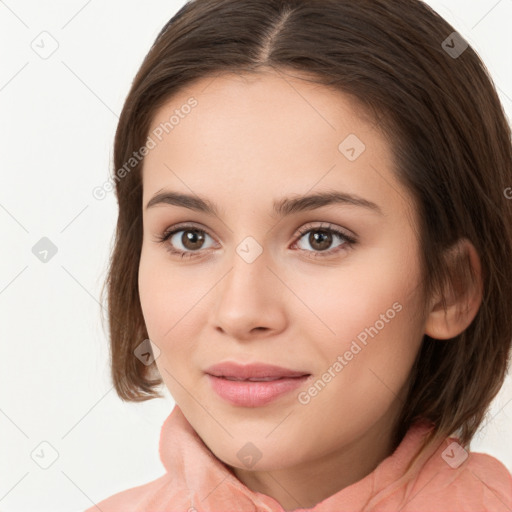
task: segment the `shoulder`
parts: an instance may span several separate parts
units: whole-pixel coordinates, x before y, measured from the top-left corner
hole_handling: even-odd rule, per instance
[[[479,487],[482,495],[487,495],[491,493],[503,503],[507,510],[512,510],[512,475],[502,462],[490,455],[483,453],[470,452],[467,461],[468,463],[464,471],[466,477],[472,485]]]
[[[404,510],[408,512],[425,510],[452,511],[489,511],[496,512],[512,510],[512,475],[502,462],[488,454],[467,451],[458,444],[454,438],[445,441],[419,473],[409,494],[409,501]]]
[[[128,489],[118,492],[94,504],[84,512],[118,512],[145,512],[150,509],[155,510],[169,505],[178,506],[186,502],[185,492],[176,487],[175,483],[170,475],[167,473],[159,478],[147,483]]]

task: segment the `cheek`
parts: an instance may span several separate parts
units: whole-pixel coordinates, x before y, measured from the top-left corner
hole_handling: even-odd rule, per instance
[[[174,332],[181,328],[183,320],[186,324],[186,314],[190,309],[198,292],[188,283],[183,274],[177,267],[173,268],[159,251],[147,250],[142,249],[138,275],[138,282],[140,302],[148,332],[156,340],[172,339]]]
[[[324,368],[317,368],[320,373],[329,369],[337,375],[329,386],[333,394],[344,394],[348,388],[351,396],[345,398],[355,407],[360,403],[366,403],[362,398],[372,396],[393,397],[405,383],[422,339],[423,323],[419,314],[421,307],[419,266],[413,246],[410,251],[368,251],[367,255],[345,269],[332,269],[332,274],[325,274],[317,283],[316,291],[308,295],[308,306],[318,316],[312,320],[318,325],[318,346]],[[305,293],[307,286],[311,290],[311,278],[302,280],[302,287],[298,294]],[[339,362],[338,356],[342,356],[342,363]]]
[[[158,258],[142,251],[139,268],[138,283],[141,307],[149,338],[159,349],[159,354],[155,361],[156,367],[168,390],[175,400],[181,403],[186,400],[186,396],[181,396],[182,389],[178,383],[184,381],[184,377],[180,372],[187,366],[183,363],[186,359],[185,349],[187,345],[178,341],[185,339],[182,331],[184,323],[179,321],[183,316],[184,297],[176,292],[179,288],[176,277],[166,270],[166,266],[158,262]]]
[[[164,309],[163,305],[169,300],[169,296],[164,292],[167,288],[165,274],[161,272],[159,266],[155,265],[154,258],[149,254],[143,250],[141,254],[138,276],[138,283],[140,303],[147,329],[151,339],[156,342],[161,336],[161,329],[164,316]],[[170,313],[173,308],[169,308]]]
[[[200,328],[206,323],[199,318],[205,314],[206,300],[201,300],[213,285],[207,278],[191,281],[190,274],[170,264],[160,252],[142,250],[138,278],[140,303],[149,337],[160,348],[160,355],[155,361],[162,377],[173,394],[175,390],[175,382],[164,369],[181,381],[188,378],[187,373],[190,369],[190,356],[196,349],[196,340],[200,339]]]
[[[308,316],[318,327],[318,332],[323,334],[326,342],[330,347],[334,343],[339,346],[348,343],[362,331],[377,323],[378,330],[387,330],[391,324],[403,324],[415,317],[414,313],[418,307],[419,275],[416,260],[395,254],[391,251],[374,250],[359,258],[354,257],[347,265],[336,268],[321,269],[316,278],[310,276],[294,276],[294,291],[300,297],[305,297],[304,301],[313,314]]]
[[[322,310],[326,316],[322,317],[335,333],[322,337],[317,345],[322,364],[317,365],[317,380],[301,396],[301,417],[303,428],[313,435],[322,427],[327,438],[336,439],[341,435],[355,436],[376,422],[405,399],[402,391],[407,381],[422,339],[421,324],[413,320],[417,306],[410,293],[410,288],[407,283],[382,279],[363,293],[359,287],[354,292],[340,298],[339,290],[333,303],[335,307]],[[331,420],[327,426],[319,427],[325,415],[328,410]],[[328,303],[330,299],[327,295],[322,299]]]

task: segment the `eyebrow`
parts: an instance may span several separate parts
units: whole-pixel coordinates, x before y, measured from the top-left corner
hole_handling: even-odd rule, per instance
[[[331,191],[296,197],[287,197],[274,201],[273,206],[273,210],[276,216],[284,217],[295,213],[312,210],[326,206],[335,204],[350,205],[362,207],[369,209],[383,216],[381,208],[376,204],[368,200],[356,195],[335,191]],[[177,206],[219,217],[219,210],[216,205],[207,199],[196,195],[191,195],[165,190],[154,195],[146,205],[146,210],[160,204]]]

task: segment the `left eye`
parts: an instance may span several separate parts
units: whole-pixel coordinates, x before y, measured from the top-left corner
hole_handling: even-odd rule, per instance
[[[308,244],[314,249],[315,257],[319,253],[326,252],[330,254],[337,251],[336,249],[341,247],[343,249],[356,243],[356,240],[351,236],[333,227],[316,227],[314,228],[308,228],[302,231],[299,241],[309,233],[309,235],[306,239]],[[334,237],[335,238],[341,239],[341,243],[334,249],[329,249],[333,242]]]

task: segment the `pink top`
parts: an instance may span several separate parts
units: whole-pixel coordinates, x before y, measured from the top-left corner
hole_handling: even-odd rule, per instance
[[[448,438],[427,452],[409,476],[403,477],[407,465],[429,428],[426,423],[416,423],[409,430],[395,451],[365,477],[325,499],[312,508],[295,510],[318,512],[371,512],[415,512],[512,511],[512,476],[503,464],[488,454],[467,452],[455,442],[456,438]],[[156,480],[112,495],[85,512],[285,512],[276,500],[264,494],[250,490],[211,452],[187,421],[177,404],[162,426],[159,446],[160,458],[166,470],[165,474]]]

